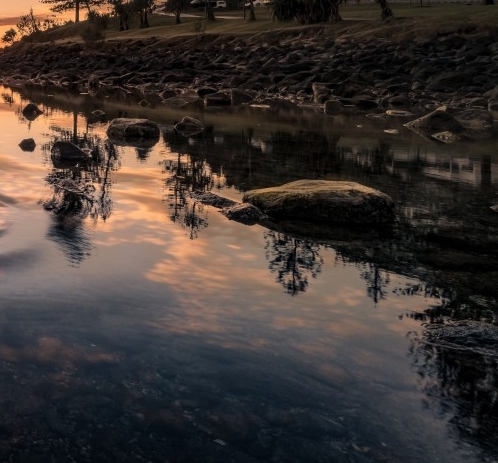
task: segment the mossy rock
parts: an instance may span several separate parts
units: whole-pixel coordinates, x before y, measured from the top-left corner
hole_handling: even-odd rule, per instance
[[[273,219],[282,220],[300,220],[325,224],[384,224],[393,222],[395,218],[393,200],[387,195],[379,191],[354,182],[315,180],[300,180],[280,186],[249,191],[243,196],[243,201],[253,204]]]

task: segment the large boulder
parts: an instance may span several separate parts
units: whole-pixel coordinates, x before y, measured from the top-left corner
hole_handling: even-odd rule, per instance
[[[253,204],[273,219],[282,220],[295,220],[315,222],[326,224],[356,224],[360,223],[383,224],[392,222],[395,218],[393,201],[388,195],[376,190],[354,182],[315,180],[300,180],[280,186],[249,191],[243,196],[243,201]]]
[[[157,124],[147,119],[117,118],[112,120],[107,130],[107,134],[109,138],[114,144],[121,145],[145,147],[152,147],[158,142],[160,134],[159,128]]]

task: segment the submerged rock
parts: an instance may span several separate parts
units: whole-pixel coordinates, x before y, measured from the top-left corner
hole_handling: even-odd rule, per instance
[[[81,149],[73,143],[65,141],[56,141],[52,147],[51,152],[51,159],[55,168],[63,168],[74,167],[89,160],[89,154]]]
[[[316,222],[327,224],[347,224],[360,223],[383,224],[393,222],[395,217],[393,200],[387,195],[379,191],[354,182],[315,180],[300,180],[280,186],[249,191],[243,196],[243,201],[253,204],[274,219],[282,220],[289,219]]]
[[[112,120],[107,130],[107,134],[110,140],[115,144],[145,147],[151,147],[156,144],[159,139],[160,131],[157,124],[147,119],[138,119],[119,118]]]

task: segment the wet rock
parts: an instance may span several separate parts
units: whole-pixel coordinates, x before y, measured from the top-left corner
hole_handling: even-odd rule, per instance
[[[231,105],[234,106],[238,106],[240,105],[249,103],[253,101],[254,99],[253,95],[250,92],[237,89],[232,89],[230,92]]]
[[[494,100],[490,100],[487,107],[488,111],[491,115],[493,119],[494,120],[498,120],[498,99]]]
[[[122,145],[139,146],[153,146],[159,139],[160,131],[158,126],[156,123],[146,119],[138,119],[119,118],[112,120],[107,130],[107,134],[111,142]]]
[[[207,94],[204,98],[204,104],[206,107],[217,106],[226,106],[231,104],[231,100],[229,96],[224,92],[219,92],[215,93]]]
[[[100,82],[98,76],[94,74],[91,74],[88,79],[88,83],[87,83],[89,90],[96,90],[99,88],[100,84]]]
[[[430,136],[434,133],[445,132],[447,131],[458,134],[463,132],[464,128],[458,120],[448,112],[446,107],[443,106],[428,114],[419,118],[404,124],[405,127],[416,132],[423,136]]]
[[[43,114],[43,111],[38,108],[35,104],[31,103],[27,104],[22,111],[23,116],[28,120],[31,121],[35,120],[39,115]]]
[[[175,130],[185,137],[189,137],[197,135],[204,131],[204,126],[201,121],[191,117],[187,116],[182,119],[182,121],[178,123],[174,126]]]
[[[27,152],[33,152],[36,146],[36,143],[34,139],[32,138],[22,140],[19,144],[19,148],[20,147],[22,151]]]
[[[432,138],[443,143],[449,144],[457,141],[460,140],[460,137],[452,132],[448,131],[443,131],[445,132],[441,132],[434,134],[431,135]]]
[[[248,225],[252,225],[257,223],[263,219],[267,217],[264,213],[252,204],[244,203],[238,203],[230,207],[223,209],[222,212],[226,217],[232,220]]]
[[[473,72],[443,72],[445,73],[438,74],[431,79],[426,87],[427,90],[432,91],[445,91],[449,92],[465,86],[471,85],[473,80],[474,74]]]
[[[251,203],[273,218],[279,220],[291,219],[330,224],[342,224],[363,223],[378,224],[394,222],[394,202],[388,195],[360,184],[353,182],[310,180],[300,180],[280,186],[250,191],[243,196],[243,201]]]
[[[211,192],[199,191],[191,193],[191,197],[202,204],[212,206],[218,208],[229,208],[238,204],[237,202],[227,198],[222,197]]]
[[[345,110],[344,106],[340,101],[336,100],[327,100],[324,105],[324,113],[328,116],[334,116],[342,114]]]
[[[51,152],[51,159],[55,168],[65,168],[78,166],[89,161],[90,157],[88,153],[84,151],[76,145],[70,142],[64,141],[56,141],[52,147]]]
[[[367,110],[377,108],[378,106],[377,101],[373,98],[367,95],[357,95],[352,98],[351,99],[351,103],[359,109],[363,110]]]
[[[189,102],[189,101],[184,98],[180,97],[171,97],[163,100],[162,103],[166,105],[167,106],[177,108],[186,106]]]
[[[491,131],[493,127],[493,118],[488,110],[476,108],[472,108],[461,111],[455,113],[455,119],[461,124],[465,131],[465,136],[472,139],[485,138],[491,135]]]
[[[197,93],[200,98],[204,98],[206,95],[210,94],[217,93],[218,90],[214,88],[210,87],[202,87],[197,90]]]

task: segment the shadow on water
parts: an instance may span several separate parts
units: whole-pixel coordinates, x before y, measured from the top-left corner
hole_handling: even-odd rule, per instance
[[[207,127],[200,137],[183,137],[171,129],[177,114],[147,114],[144,109],[105,105],[85,97],[78,105],[90,125],[95,109],[106,109],[106,117],[156,115],[162,127],[162,145],[172,155],[158,167],[164,174],[164,205],[171,221],[186,229],[192,241],[208,226],[208,207],[195,202],[190,195],[195,191],[243,191],[284,183],[300,178],[348,179],[367,184],[393,196],[397,205],[398,223],[386,229],[363,230],[290,222],[273,223],[262,231],[268,270],[287,295],[297,296],[309,290],[323,272],[325,249],[334,249],[337,260],[358,267],[368,296],[376,305],[388,296],[392,274],[418,278],[421,282],[394,290],[405,295],[422,295],[433,302],[429,308],[405,315],[421,322],[421,335],[411,335],[410,361],[426,398],[426,406],[447,420],[457,438],[477,446],[489,461],[496,457],[498,388],[496,355],[440,342],[425,326],[462,320],[497,321],[498,219],[489,209],[498,199],[498,158],[484,147],[482,153],[470,154],[466,145],[461,153],[439,145],[387,138],[377,127],[365,127],[360,133],[336,119],[333,131],[313,130],[314,119],[298,119],[298,128],[262,126],[260,118],[242,118],[233,129],[216,114],[202,113]],[[65,443],[60,458],[68,457],[75,442],[84,461],[131,461],[129,455],[160,462],[165,448],[176,457],[173,461],[194,461],[202,454],[205,461],[345,461],[398,461],[411,449],[383,450],[379,440],[369,448],[354,445],[360,424],[346,412],[337,420],[335,410],[340,409],[344,390],[334,390],[334,402],[317,409],[315,403],[328,404],[331,386],[306,372],[282,373],[286,365],[268,358],[256,360],[269,363],[267,375],[252,378],[253,361],[240,352],[224,356],[223,348],[207,344],[203,353],[189,351],[189,342],[171,335],[167,346],[177,357],[156,353],[149,357],[114,355],[103,348],[93,352],[72,347],[59,339],[45,339],[37,352],[36,338],[21,339],[6,332],[4,344],[22,342],[22,353],[36,367],[17,372],[24,389],[34,383],[32,414]],[[120,156],[112,143],[77,127],[76,109],[68,102],[74,116],[73,131],[62,132],[52,127],[51,142],[44,147],[47,158],[55,140],[70,141],[89,154],[87,161],[63,165],[52,160],[46,179],[53,193],[42,205],[53,214],[48,237],[58,243],[70,263],[76,266],[91,255],[92,241],[85,222],[112,219],[112,173],[120,168]],[[43,362],[43,351],[49,354],[65,351],[59,362],[70,361],[78,367],[61,379],[62,364]],[[15,415],[9,415],[0,426],[0,435],[14,439]],[[51,454],[50,442],[31,444],[19,440],[29,455],[34,444],[42,455]],[[216,376],[221,367],[212,359],[230,358],[229,375]],[[135,147],[137,160],[146,164],[152,148]],[[57,400],[57,405],[44,410],[40,399]],[[411,454],[407,461],[430,461],[430,457],[420,460]],[[9,456],[9,450],[0,446],[0,455]],[[43,96],[31,95],[31,99],[39,104]],[[101,385],[98,393],[91,387],[92,381]],[[8,374],[8,364],[2,364],[2,374]],[[278,395],[279,401],[264,403]],[[3,402],[14,400],[7,393]]]

